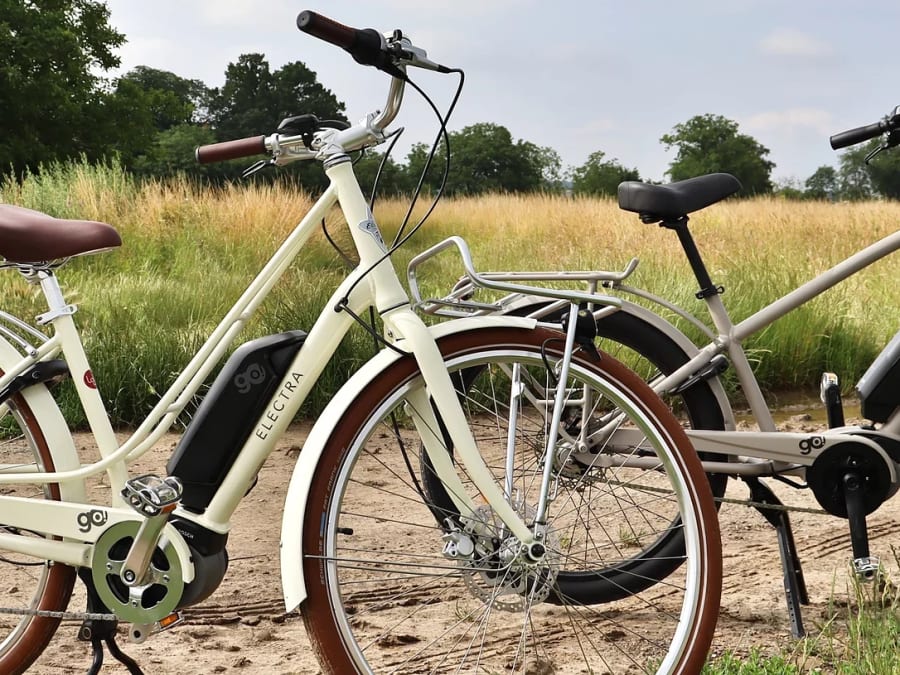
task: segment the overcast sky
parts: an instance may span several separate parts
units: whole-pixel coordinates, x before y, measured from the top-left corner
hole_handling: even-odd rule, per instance
[[[388,76],[357,64],[342,51],[298,32],[294,21],[299,10],[315,10],[348,25],[385,31],[400,27],[437,62],[465,69],[467,82],[450,130],[478,122],[502,123],[516,137],[558,150],[566,166],[578,166],[596,149],[652,179],[661,180],[675,151],[665,151],[658,138],[696,114],[714,113],[731,119],[771,151],[775,178],[807,178],[818,166],[838,163],[828,144],[829,134],[875,121],[900,103],[896,46],[900,14],[899,0],[629,0],[441,0],[308,0],[298,3],[285,0],[108,0],[112,23],[129,41],[120,49],[123,71],[142,64],[221,87],[226,66],[248,51],[264,53],[273,70],[290,61],[303,61],[344,104],[352,121],[383,104]],[[412,142],[430,142],[436,129],[423,105],[410,90],[398,122],[408,128],[399,147],[401,162]],[[446,103],[453,88],[452,78],[424,72],[417,78],[439,103]]]

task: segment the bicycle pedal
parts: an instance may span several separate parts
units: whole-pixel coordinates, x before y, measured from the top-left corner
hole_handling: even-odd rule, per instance
[[[820,399],[822,403],[827,405],[829,402],[829,392],[835,387],[839,387],[839,378],[835,373],[829,372],[823,372],[820,383]]]
[[[858,580],[865,582],[871,582],[878,574],[880,567],[880,559],[874,556],[853,559],[851,563],[854,573]]]
[[[121,494],[129,505],[142,515],[149,517],[153,517],[165,512],[171,512],[177,506],[180,501],[183,489],[180,481],[174,477],[161,478],[153,474],[147,474],[127,480]]]
[[[176,611],[156,622],[151,624],[133,624],[129,630],[129,638],[130,642],[137,644],[144,642],[150,635],[156,634],[173,628],[183,623],[184,619],[183,615],[180,611]]]

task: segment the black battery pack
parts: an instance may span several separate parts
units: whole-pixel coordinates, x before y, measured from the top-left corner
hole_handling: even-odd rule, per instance
[[[870,421],[878,423],[886,422],[888,418],[900,404],[900,333],[899,331],[872,364],[857,384],[857,389],[860,399],[862,416]]]
[[[168,475],[177,477],[183,485],[182,507],[198,513],[203,512],[224,479],[284,377],[288,368],[308,335],[300,330],[262,337],[241,345],[229,358],[207,393],[167,465]]]

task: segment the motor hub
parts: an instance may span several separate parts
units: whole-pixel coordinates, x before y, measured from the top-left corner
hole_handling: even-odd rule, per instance
[[[849,473],[855,474],[856,478],[863,483],[860,488],[866,516],[875,511],[891,493],[890,468],[886,464],[884,457],[876,450],[866,445],[849,440],[834,445],[822,452],[807,471],[806,479],[820,505],[831,515],[847,518],[847,508],[844,493],[844,477]]]

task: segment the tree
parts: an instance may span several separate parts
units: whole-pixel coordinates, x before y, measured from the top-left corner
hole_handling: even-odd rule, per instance
[[[109,25],[109,11],[104,3],[91,0],[0,0],[0,97],[0,165],[18,172],[43,162],[85,154],[94,159],[106,151],[106,138],[95,132],[105,112],[103,82],[100,73],[118,65],[120,60],[112,51],[123,43],[124,37]]]
[[[870,150],[865,145],[847,151],[840,156],[839,181],[840,195],[842,199],[853,201],[871,199],[873,195],[873,188],[870,174],[864,159]]]
[[[561,161],[554,150],[522,140],[514,141],[509,131],[503,126],[491,123],[479,123],[465,127],[459,131],[449,133],[451,160],[451,166],[445,189],[446,194],[482,194],[488,192],[524,192],[540,190],[558,190],[561,186]],[[416,187],[431,147],[419,142],[413,146],[407,156],[406,179],[407,190]],[[444,174],[446,163],[446,145],[440,144],[422,186],[432,191],[437,190]]]
[[[273,73],[262,54],[244,54],[239,57],[237,62],[229,64],[226,70],[226,80],[221,90],[214,90],[210,108],[210,121],[219,140],[229,140],[274,131],[281,120],[287,117],[307,113],[316,115],[322,119],[337,119],[345,121],[344,104],[336,99],[333,93],[318,82],[315,73],[299,62],[288,63]]]
[[[115,90],[101,99],[93,124],[82,130],[83,134],[97,136],[92,145],[105,147],[104,154],[117,155],[124,166],[132,168],[136,157],[145,153],[152,143],[157,131],[154,121],[154,112],[152,108],[152,95],[130,81],[124,80],[119,82]]]
[[[539,168],[541,179],[540,189],[551,192],[561,192],[564,188],[561,157],[557,151],[549,147],[536,145],[527,141],[519,141],[521,149],[531,164]]]
[[[826,165],[822,165],[805,181],[804,188],[805,186],[804,196],[810,199],[829,200],[833,200],[837,198],[839,194],[839,189],[837,172],[834,167]]]
[[[222,141],[274,132],[280,122],[287,117],[306,113],[313,114],[324,120],[333,119],[345,121],[344,106],[330,91],[317,81],[316,74],[300,62],[289,63],[273,73],[262,54],[245,54],[226,68],[226,80],[221,90],[214,90],[210,102],[209,119],[217,139]],[[287,171],[309,189],[321,189],[328,181],[319,166],[312,167],[306,162],[297,162]],[[256,179],[271,180],[272,173],[259,173]],[[240,174],[236,167],[227,176],[234,179]]]
[[[881,152],[869,161],[867,167],[872,187],[877,193],[886,198],[896,200],[900,199],[900,150],[894,149]],[[881,142],[876,140],[873,145]],[[871,145],[868,149],[872,149]]]
[[[773,186],[773,194],[781,198],[789,200],[803,200],[806,196],[803,188],[803,184],[797,177],[784,177],[777,180]]]
[[[664,135],[660,139],[667,150],[673,147],[677,148],[677,154],[667,173],[675,181],[714,172],[725,172],[733,174],[741,181],[744,195],[766,193],[772,191],[771,174],[774,164],[766,158],[770,151],[750,136],[739,133],[737,123],[718,115],[707,114],[696,116],[684,123],[678,124],[673,128],[673,133]]]
[[[616,159],[606,160],[603,151],[592,152],[584,164],[574,169],[572,174],[573,190],[576,194],[585,194],[605,196],[616,196],[619,183],[630,180],[640,180],[639,172],[635,169],[628,169],[621,165]]]
[[[183,78],[171,72],[152,68],[142,65],[133,69],[120,78],[117,84],[117,89],[131,83],[147,94],[146,104],[151,109],[155,127],[161,132],[178,125],[192,122],[205,123],[212,90],[199,80],[191,80]]]
[[[396,195],[408,191],[405,169],[396,163],[392,158],[388,157],[383,164],[378,186],[378,194],[386,196]],[[365,155],[354,164],[354,172],[362,188],[364,195],[369,196],[384,155],[374,151],[367,151]]]
[[[509,131],[503,126],[491,123],[477,123],[450,134],[451,167],[445,190],[449,194],[482,194],[488,192],[523,192],[539,190],[550,183],[559,173],[559,158],[555,152],[523,140],[514,141]],[[415,184],[423,168],[429,149],[425,144],[416,144],[408,155],[408,182]],[[442,144],[435,156],[425,183],[432,190],[437,189],[444,172],[446,157],[446,147]]]
[[[153,143],[142,156],[137,158],[134,163],[134,169],[141,174],[157,176],[165,176],[180,172],[193,175],[216,176],[222,173],[221,164],[201,165],[194,158],[194,149],[199,146],[216,142],[214,134],[207,126],[184,123],[157,133]]]
[[[413,144],[407,155],[404,171],[405,177],[404,183],[407,191],[411,192],[417,187],[431,149],[430,145],[421,142]],[[439,188],[446,168],[446,149],[442,142],[436,151],[424,180],[422,184],[424,188],[433,192]],[[455,167],[451,166],[451,172],[455,171]],[[452,152],[455,159],[455,148]]]

